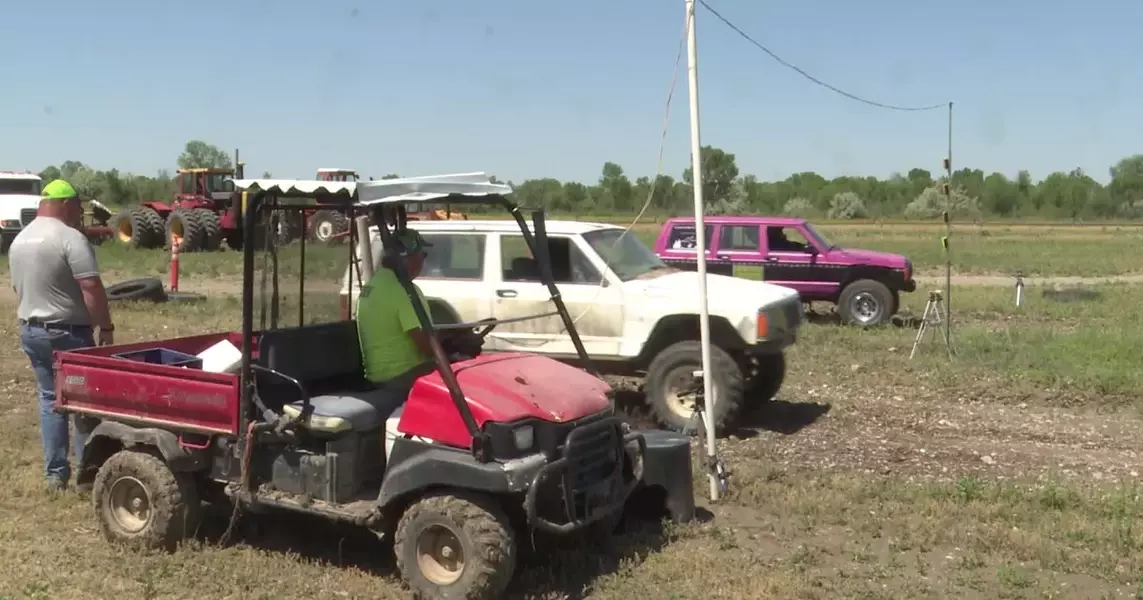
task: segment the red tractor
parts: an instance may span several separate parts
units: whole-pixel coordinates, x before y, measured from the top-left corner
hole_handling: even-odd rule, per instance
[[[332,244],[344,239],[349,229],[349,221],[342,212],[328,210],[319,210],[305,214],[304,231],[310,240],[325,244]],[[317,179],[321,181],[332,181],[355,182],[359,180],[359,176],[355,170],[349,169],[327,168],[318,168],[317,173]]]
[[[112,219],[111,228],[114,237],[124,244],[147,249],[177,244],[180,252],[211,251],[219,249],[224,239],[231,248],[241,248],[242,235],[240,214],[233,202],[235,195],[232,179],[242,179],[243,163],[238,162],[236,169],[198,168],[177,170],[176,188],[171,202],[145,202],[138,206],[125,207]]]
[[[534,214],[532,230],[499,185],[422,180],[369,181],[328,191],[312,182],[243,181],[250,219],[244,221],[245,236],[252,240],[265,212],[335,209],[352,219],[355,208],[366,205],[375,223],[384,224],[404,194],[430,191],[456,202],[499,202],[511,211],[540,265],[555,310],[536,317],[558,314],[576,344],[584,369],[524,352],[481,355],[482,340],[500,321],[433,326],[399,260],[396,271],[423,330],[431,332],[432,359],[403,384],[378,385],[365,380],[355,321],[298,311],[297,325],[278,324],[278,311],[271,308],[268,324],[255,329],[256,245],[244,245],[241,331],[57,352],[57,410],[77,415],[77,428],[87,436],[76,483],[91,484],[94,509],[103,535],[112,542],[147,548],[172,548],[196,531],[203,501],[230,506],[234,520],[245,512],[276,511],[303,513],[363,527],[392,542],[397,566],[412,591],[420,597],[479,600],[500,599],[513,576],[520,547],[537,536],[586,532],[597,545],[612,534],[634,490],[650,485],[677,521],[694,518],[689,439],[669,432],[633,430],[615,413],[613,392],[595,373],[551,276],[542,211]],[[386,255],[399,252],[400,221],[379,228]],[[268,301],[278,307],[278,271],[274,260]],[[297,297],[304,299],[304,261]]]

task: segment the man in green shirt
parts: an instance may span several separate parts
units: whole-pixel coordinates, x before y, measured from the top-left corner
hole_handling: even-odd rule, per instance
[[[401,260],[410,279],[414,279],[420,274],[429,244],[416,231],[407,230],[397,237],[403,248],[401,255],[395,258],[385,256],[372,278],[362,286],[357,312],[357,325],[366,378],[375,383],[394,382],[399,379],[408,385],[403,375],[409,375],[432,358],[430,339],[431,333],[423,330],[408,296],[394,272],[392,260]],[[413,283],[414,288],[427,315],[429,308],[420,289]]]

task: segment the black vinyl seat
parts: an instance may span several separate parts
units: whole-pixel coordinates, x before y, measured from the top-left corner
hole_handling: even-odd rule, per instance
[[[362,432],[377,429],[407,398],[407,390],[388,389],[369,382],[365,377],[355,320],[276,329],[264,332],[259,341],[259,363],[265,367],[297,379],[309,394],[312,411],[304,426],[311,431],[335,434],[351,431]],[[260,384],[259,389],[270,388],[285,395],[294,387],[272,377],[259,378],[267,385]],[[292,417],[300,416],[304,403],[297,399],[281,404],[282,413]]]

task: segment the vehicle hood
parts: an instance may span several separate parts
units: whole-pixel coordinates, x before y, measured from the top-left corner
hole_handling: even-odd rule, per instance
[[[0,213],[5,219],[10,218],[18,218],[19,211],[25,209],[38,208],[41,200],[40,196],[36,195],[14,194],[8,195],[0,195]]]
[[[759,308],[770,303],[779,302],[798,295],[793,289],[756,280],[707,273],[708,306],[713,307],[731,307],[744,302],[746,310],[752,315]],[[699,276],[697,272],[689,271],[676,271],[653,279],[637,280],[627,282],[628,290],[650,297],[662,297],[669,298],[681,304],[687,303],[693,298],[694,304],[698,303]]]
[[[903,268],[908,260],[905,256],[892,253],[860,249],[837,248],[830,251],[829,255],[830,259],[842,259],[849,263],[896,268]]]
[[[509,422],[527,418],[534,418],[552,422],[568,422],[604,411],[611,406],[608,384],[580,369],[544,356],[521,353],[496,353],[483,355],[475,359],[454,365],[454,373],[478,424],[488,421]],[[448,394],[441,381],[440,388]]]

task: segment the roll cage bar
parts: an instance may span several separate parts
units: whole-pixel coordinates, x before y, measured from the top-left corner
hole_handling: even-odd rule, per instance
[[[258,227],[273,223],[277,213],[321,209],[338,211],[355,224],[363,212],[374,218],[383,247],[383,256],[398,257],[401,249],[396,237],[407,229],[406,204],[438,199],[452,203],[501,205],[511,214],[538,264],[542,283],[546,286],[556,311],[517,318],[435,326],[419,300],[413,283],[400,260],[392,261],[394,272],[405,291],[422,329],[428,332],[435,366],[472,439],[472,453],[479,461],[491,460],[490,442],[479,429],[461,390],[454,371],[435,333],[439,331],[488,326],[555,315],[561,318],[584,368],[595,377],[601,376],[587,353],[552,275],[543,208],[532,211],[532,232],[519,206],[507,197],[512,191],[511,186],[491,182],[483,172],[462,174],[370,181],[270,180],[234,180],[235,194],[241,198],[243,237],[248,242],[243,245],[241,391],[241,423],[245,428],[251,407],[262,403],[256,398],[254,371],[267,372],[301,389],[300,383],[283,374],[274,372],[253,362],[254,337],[262,331],[256,331],[254,321],[254,285]],[[350,295],[356,283],[362,283],[357,254],[362,251],[361,261],[372,261],[369,235],[358,241],[357,227],[349,227]],[[278,327],[279,300],[278,267],[274,235],[265,235],[264,242],[271,266],[270,330]],[[305,236],[300,241],[298,326],[304,325],[305,259]],[[308,398],[302,389],[304,405],[298,419],[308,418],[310,411]],[[269,218],[259,219],[264,212]]]

